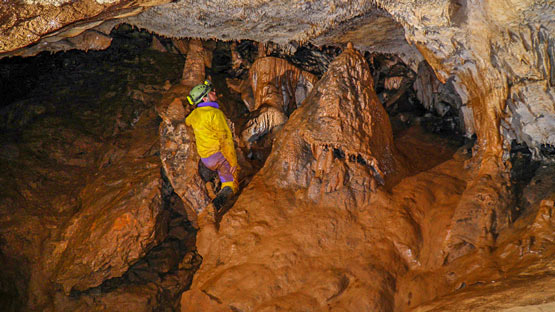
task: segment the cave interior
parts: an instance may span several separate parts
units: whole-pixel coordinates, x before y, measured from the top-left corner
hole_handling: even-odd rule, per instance
[[[299,1],[289,7],[280,2],[216,7],[213,2],[157,1],[118,4],[89,1],[36,1],[3,3],[0,54],[0,266],[0,306],[6,311],[555,311],[555,234],[553,221],[555,194],[555,79],[553,6],[515,1],[495,5],[488,1],[423,1],[426,5],[359,2],[343,6],[332,1]],[[193,86],[210,79],[233,135],[239,167],[239,190],[220,211],[210,212],[211,201],[220,188],[219,178],[201,166],[192,131],[183,120],[194,109],[185,99]],[[47,26],[49,18],[62,11],[64,23]],[[490,47],[482,48],[483,31],[489,33]]]

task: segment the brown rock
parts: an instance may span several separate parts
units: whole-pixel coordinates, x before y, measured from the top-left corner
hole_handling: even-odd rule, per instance
[[[415,89],[418,100],[429,110],[433,109],[434,101],[434,95],[439,89],[439,85],[442,83],[437,79],[433,70],[428,64],[427,62],[423,62],[419,65],[417,77],[414,83],[413,88]]]
[[[151,48],[155,50],[163,53],[168,52],[167,50],[162,44],[159,39],[155,36],[154,37],[153,35],[152,40]]]
[[[105,279],[121,276],[132,264],[145,255],[146,251],[164,238],[165,233],[157,232],[158,216],[162,207],[160,187],[159,165],[155,164],[149,168],[142,163],[131,163],[110,168],[101,174],[81,192],[80,199],[83,207],[74,215],[63,232],[55,256],[60,258],[55,279],[58,283],[62,284],[67,295],[72,289],[83,290],[100,285]],[[122,175],[128,177],[123,180]]]
[[[172,39],[172,41],[177,50],[182,54],[186,55],[188,53],[188,49],[189,43],[187,39]]]
[[[231,53],[231,61],[232,69],[237,70],[241,68],[242,66],[246,66],[247,61],[246,60],[242,58],[241,54],[237,51],[237,43],[233,42],[230,47]]]
[[[128,144],[126,155],[117,162],[100,170],[93,179],[79,193],[80,209],[68,221],[60,231],[58,240],[54,242],[53,250],[43,266],[52,272],[52,279],[61,285],[67,295],[72,289],[83,290],[100,285],[106,279],[122,276],[128,268],[146,254],[148,250],[163,240],[167,234],[168,212],[162,212],[162,203],[160,169],[158,156],[150,156],[148,152],[156,142],[155,129],[152,122],[155,116],[154,111],[146,111],[139,120],[133,133],[132,139]]]
[[[254,94],[254,102],[248,105],[249,110],[253,111],[259,108],[263,105],[269,105],[277,108],[281,108],[286,114],[290,114],[294,109],[300,105],[317,81],[317,77],[294,66],[285,60],[273,57],[263,57],[256,60],[249,71],[249,82]],[[275,94],[277,102],[271,101],[272,96],[272,90],[266,89],[270,86],[278,90],[285,90],[285,95]]]
[[[185,116],[192,108],[189,104],[186,97],[192,88],[192,86],[186,86],[181,84],[177,84],[169,87],[166,93],[165,92],[162,100],[156,102],[156,111],[158,114],[164,121],[166,123],[172,124],[183,120]]]
[[[460,202],[457,207],[453,216],[452,223],[446,242],[445,252],[448,262],[456,258],[467,253],[475,248],[490,248],[494,246],[495,239],[499,232],[508,226],[510,221],[510,213],[509,208],[512,203],[512,197],[507,176],[505,176],[500,173],[489,175],[483,175],[478,179],[471,182],[466,189]]]
[[[211,63],[211,54],[204,49],[202,41],[197,39],[189,40],[189,44],[187,58],[184,67],[181,83],[182,84],[191,88],[198,84],[203,82],[206,78],[205,69],[206,65]]]
[[[395,76],[393,77],[387,77],[384,82],[384,88],[388,90],[390,90],[399,89],[402,83],[402,81],[404,77],[400,76]]]
[[[101,33],[96,31],[89,31],[91,30],[83,32],[79,37],[70,38],[69,41],[73,44],[75,48],[86,51],[91,50],[103,50],[108,48],[111,44],[112,38]]]
[[[317,80],[316,76],[297,68],[289,63],[285,60],[273,57],[263,57],[256,60],[251,67],[249,71],[249,79],[248,84],[243,84],[238,87],[242,94],[242,98],[250,112],[255,112],[255,117],[250,120],[241,134],[241,138],[244,144],[248,146],[254,141],[260,137],[283,125],[292,111],[298,107],[312,89]]]
[[[330,70],[315,87],[303,106],[294,113],[277,138],[274,149],[281,152],[271,154],[265,166],[242,193],[235,205],[221,221],[219,231],[211,234],[211,240],[197,238],[197,247],[204,260],[190,290],[182,296],[182,311],[196,311],[200,305],[204,311],[225,311],[229,310],[260,311],[283,309],[319,310],[326,306],[354,311],[393,309],[387,298],[394,292],[394,272],[400,267],[394,258],[395,253],[377,232],[365,233],[364,228],[384,222],[389,218],[368,204],[374,196],[370,195],[371,181],[377,180],[376,185],[395,176],[396,164],[389,120],[371,87],[371,75],[361,54],[353,50],[347,50],[330,65]],[[404,250],[411,250],[417,241],[408,234],[397,235],[399,246],[406,246]],[[387,226],[393,226],[393,221],[387,221]]]
[[[67,3],[63,1],[38,0],[18,3],[5,3],[1,4],[2,18],[8,22],[2,24],[2,38],[0,45],[0,53],[4,52],[13,51],[37,42],[42,38],[46,37],[39,45],[43,45],[51,41],[57,41],[69,37],[74,37],[86,30],[97,26],[105,20],[128,17],[141,13],[147,7],[166,3],[167,1],[150,0],[135,2],[131,5],[131,1],[117,2],[100,2],[89,0],[72,3]],[[90,49],[90,44],[82,46]],[[11,40],[3,40],[8,37]]]

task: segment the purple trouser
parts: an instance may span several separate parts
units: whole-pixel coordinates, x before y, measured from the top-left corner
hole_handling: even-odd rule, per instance
[[[233,174],[231,172],[231,167],[229,163],[220,151],[210,156],[205,158],[201,158],[202,161],[207,168],[214,171],[217,171],[222,185],[229,184],[228,182],[233,182],[234,180]]]

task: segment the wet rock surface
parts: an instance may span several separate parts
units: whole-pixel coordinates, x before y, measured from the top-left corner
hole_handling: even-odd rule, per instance
[[[550,302],[549,288],[552,282],[550,277],[535,279],[552,270],[551,224],[548,217],[553,189],[542,195],[544,208],[528,209],[529,218],[519,218],[515,224],[508,219],[511,195],[507,184],[504,194],[497,194],[498,184],[486,190],[487,181],[475,185],[470,146],[437,149],[438,138],[420,134],[412,128],[399,132],[394,146],[388,119],[382,107],[373,112],[377,97],[373,91],[364,87],[372,84],[361,56],[348,50],[330,66],[330,70],[315,87],[303,106],[295,111],[277,138],[269,158],[221,221],[215,239],[204,249],[202,264],[189,291],[185,292],[181,300],[181,311],[251,311],[298,310],[325,311],[332,309],[386,311],[409,310],[435,298],[463,289],[461,295],[449,296],[418,308],[425,311],[431,307],[441,310],[448,306],[456,308],[457,299],[470,307],[478,302],[484,307],[533,307],[532,301],[525,299],[506,304],[502,301],[528,283],[538,291],[538,302]],[[538,228],[542,236],[541,253],[523,257],[516,246],[524,246],[531,228]],[[452,241],[453,233],[459,233],[475,244],[470,249],[458,248],[462,252],[450,257],[441,247]],[[496,281],[496,286],[489,291],[495,303],[478,294],[486,281]],[[462,224],[453,223],[463,211],[477,211]],[[379,176],[385,177],[385,187],[380,186]],[[370,120],[364,120],[366,111],[372,111]],[[474,204],[475,210],[460,209]],[[364,141],[371,134],[372,142]],[[395,174],[411,176],[403,178]]]
[[[194,230],[186,218],[181,215],[183,204],[163,180],[158,133],[159,120],[154,110],[155,105],[163,96],[165,80],[179,81],[184,60],[173,54],[162,54],[148,49],[152,35],[135,31],[129,27],[123,27],[113,34],[115,40],[110,50],[86,55],[80,52],[33,59],[13,59],[3,65],[9,74],[23,75],[27,93],[24,98],[21,89],[4,89],[7,102],[3,102],[1,120],[3,152],[0,160],[2,164],[0,205],[2,246],[1,301],[6,311],[86,311],[130,309],[149,311],[158,306],[172,307],[178,303],[178,296],[191,281],[192,274],[200,260],[194,250]],[[38,69],[23,74],[18,68]],[[21,106],[22,102],[35,103],[31,106]]]
[[[247,80],[241,82],[239,89],[243,101],[250,112],[247,123],[243,127],[240,137],[242,145],[250,149],[251,155],[256,154],[256,148],[263,150],[258,158],[265,159],[272,145],[274,137],[286,122],[292,112],[300,106],[312,89],[317,80],[317,77],[292,65],[284,59],[273,57],[261,57],[254,62],[250,68]],[[254,158],[258,156],[250,156]]]
[[[512,166],[491,155],[499,146],[490,127],[497,113],[487,110],[499,94],[485,94],[477,100],[460,91],[461,81],[443,78],[436,62],[426,72],[391,55],[364,55],[349,49],[332,64],[324,58],[312,57],[308,68],[329,69],[302,105],[291,113],[268,155],[254,162],[238,149],[242,191],[216,219],[218,225],[210,232],[200,230],[195,242],[194,216],[209,202],[208,190],[200,177],[192,133],[181,122],[188,112],[186,73],[197,80],[212,74],[225,112],[237,137],[249,116],[238,94],[226,89],[225,78],[243,78],[254,59],[251,43],[236,46],[237,51],[248,50],[239,66],[219,66],[234,59],[228,43],[167,40],[120,25],[108,51],[95,54],[78,53],[29,60],[11,59],[0,71],[3,78],[22,74],[14,68],[40,69],[24,77],[23,88],[9,82],[0,115],[2,131],[0,189],[1,254],[0,299],[7,310],[96,311],[100,310],[239,311],[310,310],[384,311],[470,309],[549,309],[552,303],[553,247],[553,163],[537,161],[539,155],[549,160],[550,143],[505,148]],[[456,118],[467,120],[464,107],[484,109],[473,123],[479,139],[466,141],[426,133],[460,132]],[[216,69],[208,66],[211,53]],[[192,281],[202,258],[202,268]],[[450,97],[454,88],[461,97]],[[221,77],[227,69],[232,77]],[[518,300],[506,300],[519,293]],[[527,173],[529,165],[538,170]]]
[[[356,51],[348,49],[331,64],[329,71],[317,84],[302,106],[294,112],[277,139],[273,148],[282,152],[270,154],[265,165],[243,192],[233,207],[222,219],[217,237],[203,255],[203,262],[190,290],[182,296],[182,311],[194,311],[199,301],[205,311],[233,310],[258,311],[281,309],[321,310],[330,307],[352,310],[392,310],[396,275],[404,271],[405,260],[413,266],[418,261],[415,257],[418,242],[409,215],[396,220],[400,211],[375,209],[370,203],[383,200],[379,185],[393,182],[400,171],[388,117],[372,89],[372,78],[364,58]],[[392,222],[403,224],[390,231],[407,228],[391,237],[370,228]]]

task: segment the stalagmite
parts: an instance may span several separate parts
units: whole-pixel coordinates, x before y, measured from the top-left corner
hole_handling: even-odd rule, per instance
[[[172,42],[174,46],[179,52],[180,53],[184,55],[187,55],[189,47],[189,40],[183,39],[173,39]]]
[[[349,48],[331,64],[328,72],[316,85],[302,106],[295,111],[276,139],[274,149],[281,151],[271,154],[262,170],[254,178],[233,207],[222,219],[218,234],[210,243],[210,249],[198,246],[205,251],[202,267],[196,276],[190,291],[183,294],[181,311],[195,311],[195,302],[202,304],[204,311],[262,311],[266,309],[301,309],[317,311],[328,305],[349,310],[389,310],[393,304],[386,299],[393,293],[393,276],[397,266],[391,249],[373,234],[364,234],[362,213],[378,209],[368,206],[380,185],[393,181],[402,171],[397,160],[389,119],[372,89],[372,79],[366,63],[360,53]],[[414,244],[402,238],[402,246]],[[373,256],[382,253],[374,263]]]

